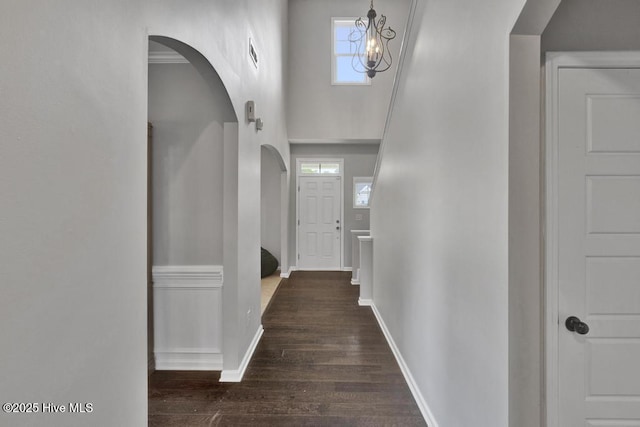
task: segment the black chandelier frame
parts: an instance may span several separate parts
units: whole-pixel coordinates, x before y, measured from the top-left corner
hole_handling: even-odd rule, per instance
[[[352,59],[352,66],[355,71],[367,74],[369,78],[373,78],[377,73],[386,71],[391,67],[393,60],[388,44],[392,40],[396,37],[396,32],[390,27],[385,28],[386,22],[386,16],[382,15],[376,20],[377,14],[373,5],[373,0],[371,0],[370,10],[368,12],[366,21],[361,17],[355,20],[355,29],[349,34],[349,41],[356,47]]]

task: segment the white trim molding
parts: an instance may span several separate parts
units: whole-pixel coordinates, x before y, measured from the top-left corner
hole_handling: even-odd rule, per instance
[[[371,304],[371,308],[388,343],[400,368],[414,398],[426,422],[429,427],[439,427],[439,425],[436,421],[435,418],[410,371],[409,368],[403,358],[402,355],[375,304]]]
[[[381,143],[381,139],[371,139],[353,138],[333,139],[329,138],[323,139],[302,139],[289,139],[289,143],[293,145],[316,144],[338,144],[342,145],[347,144],[377,145]]]
[[[223,283],[223,267],[218,265],[189,265],[185,266],[153,266],[152,270],[153,284],[153,288],[215,288],[222,287]]]
[[[280,274],[280,277],[288,279],[292,273],[292,272],[296,271],[296,267],[295,266],[291,266],[288,271]]]
[[[352,272],[351,285],[360,285],[360,245],[359,241],[358,236],[365,235],[370,235],[370,230],[351,230],[352,248]]]
[[[220,371],[223,367],[223,355],[219,349],[182,348],[172,348],[170,349],[155,349],[156,370],[192,370],[196,371],[205,370]]]
[[[373,239],[370,235],[366,236],[359,235],[357,239],[359,243],[359,269],[358,276],[360,289],[359,296],[360,294],[359,303],[361,305],[371,305],[373,300]]]
[[[154,357],[156,370],[217,370],[223,370],[222,334],[222,303],[223,267],[216,265],[183,265],[181,266],[156,266],[152,267],[154,316]]]
[[[186,64],[190,63],[189,61],[177,52],[163,51],[150,51],[148,54],[148,64]]]
[[[258,329],[247,351],[244,356],[239,368],[236,370],[223,370],[220,377],[220,382],[241,382],[250,361],[264,332],[263,326],[259,325]]]
[[[546,73],[546,86],[547,90],[545,103],[546,123],[545,148],[546,157],[545,162],[545,199],[546,209],[544,221],[545,241],[544,291],[545,295],[544,308],[544,315],[545,381],[546,385],[545,396],[545,405],[547,417],[547,427],[557,427],[558,406],[557,375],[558,364],[556,359],[553,355],[558,353],[557,339],[558,335],[557,326],[558,312],[557,308],[558,301],[557,294],[558,290],[557,273],[557,239],[553,236],[557,236],[557,179],[556,175],[557,167],[557,136],[554,132],[557,128],[556,118],[557,102],[557,75],[559,67],[559,63],[551,54],[547,54]],[[556,318],[556,326],[552,323]]]
[[[558,237],[559,165],[558,153],[559,143],[558,103],[559,99],[559,70],[565,68],[640,68],[640,53],[628,51],[618,52],[548,52],[546,58],[545,76],[546,80],[545,122],[545,188],[544,239],[544,337],[545,387],[546,423],[547,427],[563,427],[558,425],[559,419],[559,364],[558,360],[559,348],[558,336],[559,314],[559,268]]]

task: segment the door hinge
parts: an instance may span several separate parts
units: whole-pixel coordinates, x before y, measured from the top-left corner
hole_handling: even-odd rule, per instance
[[[300,258],[300,254],[298,254],[298,261]]]
[[[300,221],[298,218],[297,225],[299,226],[300,225]]]
[[[297,190],[298,190],[299,193],[300,191],[300,187],[299,185]]]

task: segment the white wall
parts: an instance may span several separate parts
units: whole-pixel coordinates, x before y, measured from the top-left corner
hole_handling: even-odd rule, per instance
[[[220,79],[207,84],[191,64],[154,64],[149,66],[149,120],[153,125],[153,255],[154,265],[221,265],[223,258],[222,232],[223,226],[222,210],[223,190],[223,123],[235,120],[233,109]]]
[[[223,291],[224,305],[224,368],[229,372],[237,370],[260,324],[259,308],[260,300],[260,144],[267,143],[273,145],[285,160],[289,158],[284,110],[284,79],[286,55],[287,6],[284,0],[272,0],[261,2],[219,0],[213,3],[193,0],[191,7],[180,6],[181,10],[193,11],[184,20],[177,18],[174,9],[154,6],[150,11],[152,24],[149,29],[149,34],[158,34],[177,39],[194,47],[211,63],[225,85],[240,123],[237,128],[238,140],[232,156],[239,169],[225,177],[234,181],[233,186],[236,196],[224,201],[235,214],[234,220],[225,220],[223,234],[229,232],[233,239],[225,237],[224,255],[225,285]],[[246,100],[255,100],[257,114],[265,123],[264,130],[258,132],[253,124],[246,122],[244,113]],[[248,56],[248,42],[251,36],[260,59],[257,70]],[[186,57],[193,63],[199,58]]]
[[[640,50],[640,27],[637,22],[640,17],[640,3],[635,0],[610,0],[606,1],[592,0],[562,0],[558,8],[542,34],[542,51],[621,50]]]
[[[409,45],[409,54],[400,81],[393,116],[381,148],[382,154],[371,210],[371,226],[374,250],[374,302],[402,354],[424,400],[439,426],[456,427],[476,426],[503,427],[508,425],[508,105],[508,35],[524,3],[504,0],[481,2],[466,0],[419,1],[416,19],[416,31]]]
[[[281,209],[281,180],[282,170],[275,153],[273,153],[266,147],[262,145],[261,152],[261,246],[268,250],[281,264],[281,218],[282,214]]]
[[[54,422],[66,425],[146,425],[146,173],[147,54],[148,34],[169,36],[191,45],[209,60],[225,84],[239,119],[238,205],[236,258],[243,255],[237,268],[234,341],[224,343],[237,349],[229,358],[230,367],[237,366],[259,325],[260,145],[265,140],[277,148],[288,163],[283,81],[286,46],[287,6],[284,0],[241,1],[219,0],[157,1],[135,0],[110,2],[63,0],[56,2],[7,0],[0,3],[0,155],[0,269],[1,273],[0,318],[0,339],[7,344],[0,353],[3,370],[0,393],[7,402],[93,402],[96,410],[86,417],[58,415]],[[261,133],[242,121],[245,101],[253,98],[266,125]],[[51,416],[17,416],[1,413],[0,423],[18,426],[51,423]],[[247,57],[247,39],[251,33],[263,60],[257,71]],[[225,265],[225,288],[229,276]]]
[[[296,229],[296,198],[297,194],[296,173],[296,161],[300,158],[339,158],[344,159],[344,192],[343,196],[344,216],[342,249],[344,254],[344,267],[351,267],[352,243],[350,230],[368,230],[370,223],[369,209],[353,209],[353,177],[360,177],[373,176],[374,169],[378,153],[379,144],[291,144],[291,175],[290,198],[291,202],[289,215],[290,221],[289,225],[290,229],[289,238],[290,259],[297,260]],[[356,215],[361,215],[363,219],[356,219]]]
[[[331,17],[365,17],[369,9],[369,2],[358,0],[289,0],[290,27],[289,44],[289,76],[288,121],[289,139],[381,139],[386,117],[397,60],[409,9],[409,0],[377,0],[374,5],[378,15],[387,15],[387,22],[397,33],[397,37],[390,44],[395,61],[392,69],[375,76],[371,86],[331,86]]]

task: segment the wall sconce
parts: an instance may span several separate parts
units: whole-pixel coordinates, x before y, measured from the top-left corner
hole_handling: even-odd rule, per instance
[[[253,101],[247,101],[246,104],[246,114],[247,120],[249,123],[254,122],[256,123],[256,129],[257,131],[261,131],[263,129],[264,123],[261,118],[256,118],[255,107],[255,102]]]

